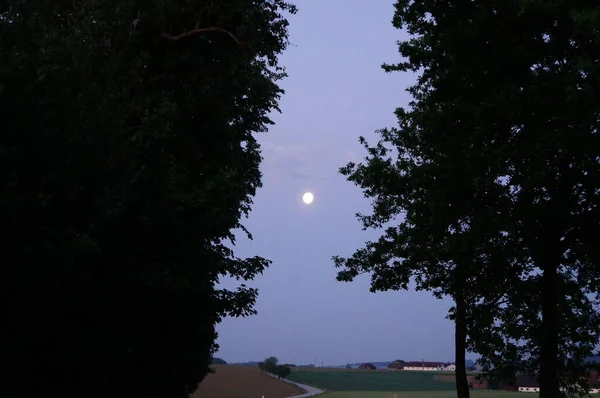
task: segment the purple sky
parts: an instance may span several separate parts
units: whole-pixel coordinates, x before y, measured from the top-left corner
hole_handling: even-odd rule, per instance
[[[259,288],[257,315],[248,318],[228,319],[218,326],[220,350],[218,356],[229,362],[257,361],[274,354],[283,362],[305,364],[317,362],[332,365],[363,361],[408,360],[451,360],[453,356],[453,325],[444,317],[451,302],[436,300],[428,293],[404,292],[368,293],[369,281],[366,276],[351,284],[335,281],[336,271],[331,260],[332,255],[349,255],[367,240],[378,236],[378,232],[362,231],[354,213],[369,211],[369,202],[358,188],[338,174],[338,168],[351,160],[360,160],[366,154],[357,142],[360,134],[374,141],[376,129],[396,125],[394,108],[406,105],[411,97],[403,90],[413,83],[414,75],[398,73],[387,74],[379,67],[382,63],[399,61],[395,42],[407,36],[391,26],[394,0],[365,1],[361,0],[295,0],[300,12],[290,18],[291,46],[281,58],[281,64],[287,67],[289,76],[282,84],[286,92],[280,103],[282,113],[272,116],[276,124],[261,138],[264,160],[262,166],[264,187],[257,193],[253,212],[245,223],[255,240],[239,239],[236,249],[237,256],[261,255],[273,261],[271,268],[248,285]],[[300,198],[306,190],[313,192],[315,199],[311,206],[304,205]],[[223,281],[224,286],[233,287],[231,281]]]

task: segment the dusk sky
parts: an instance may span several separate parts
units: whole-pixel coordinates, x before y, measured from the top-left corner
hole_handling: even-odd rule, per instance
[[[405,89],[413,83],[415,76],[405,73],[386,74],[380,67],[383,62],[396,63],[400,58],[395,42],[406,38],[406,34],[391,26],[394,0],[295,0],[300,12],[289,18],[291,45],[280,59],[290,76],[281,83],[286,92],[280,103],[282,113],[272,115],[276,125],[260,138],[263,148],[263,188],[258,191],[250,218],[244,222],[254,237],[253,242],[241,237],[236,245],[236,254],[241,257],[260,255],[274,262],[262,276],[246,284],[259,288],[257,315],[246,318],[226,319],[218,326],[220,350],[218,356],[229,362],[259,361],[273,354],[286,363],[336,365],[361,361],[412,360],[450,360],[454,357],[453,326],[446,316],[450,301],[435,300],[428,292],[394,292],[370,293],[368,276],[351,283],[336,282],[336,268],[330,259],[334,255],[349,256],[367,240],[380,236],[378,231],[362,231],[355,212],[369,212],[370,204],[359,189],[338,173],[338,169],[349,161],[362,159],[366,153],[357,141],[360,134],[375,142],[375,129],[397,125],[393,109],[406,105],[410,98]],[[308,191],[315,195],[312,205],[302,204],[302,194]],[[234,283],[225,280],[224,287],[235,287]]]

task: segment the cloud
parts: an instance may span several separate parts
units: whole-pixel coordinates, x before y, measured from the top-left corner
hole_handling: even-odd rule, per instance
[[[279,178],[290,177],[297,179],[307,179],[315,177],[317,169],[322,166],[322,162],[318,158],[323,155],[324,148],[316,146],[309,146],[304,144],[279,145],[272,142],[266,141],[261,144],[263,160],[262,169],[265,174],[269,176],[274,176]]]
[[[266,177],[272,179],[294,179],[298,180],[309,179],[329,179],[338,176],[339,168],[350,162],[360,163],[363,159],[354,151],[342,148],[331,144],[321,143],[305,143],[279,144],[266,140],[261,143],[263,161],[260,169]]]

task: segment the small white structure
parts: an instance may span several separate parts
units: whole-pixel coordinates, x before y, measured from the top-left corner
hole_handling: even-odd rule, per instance
[[[537,387],[531,386],[529,387],[518,387],[518,391],[520,392],[533,393],[539,393],[541,388]],[[596,394],[600,393],[600,389],[590,389],[588,394]],[[560,388],[561,392],[562,391],[566,390],[564,388]]]
[[[538,387],[518,387],[518,391],[521,392],[539,393],[540,392],[540,388]]]
[[[443,368],[442,370],[445,371],[456,371],[456,365],[454,364],[446,364]]]
[[[443,363],[433,362],[427,362],[424,361],[420,362],[406,362],[403,367],[403,370],[408,371],[439,371],[443,369]]]
[[[405,365],[404,370],[409,371],[439,371],[440,369],[440,367],[427,366],[406,366]]]

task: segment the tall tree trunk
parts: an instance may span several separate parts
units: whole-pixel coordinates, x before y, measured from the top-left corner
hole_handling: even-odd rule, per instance
[[[456,294],[455,301],[456,308],[455,319],[455,361],[456,369],[455,373],[457,398],[469,398],[470,394],[466,369],[466,341],[467,335],[466,304],[464,295],[459,292]]]
[[[543,267],[541,294],[541,314],[542,318],[540,336],[540,373],[539,377],[540,391],[539,398],[557,398],[561,396],[559,388],[559,334],[560,320],[558,294],[560,293],[558,287],[558,265],[553,259],[545,263]]]

